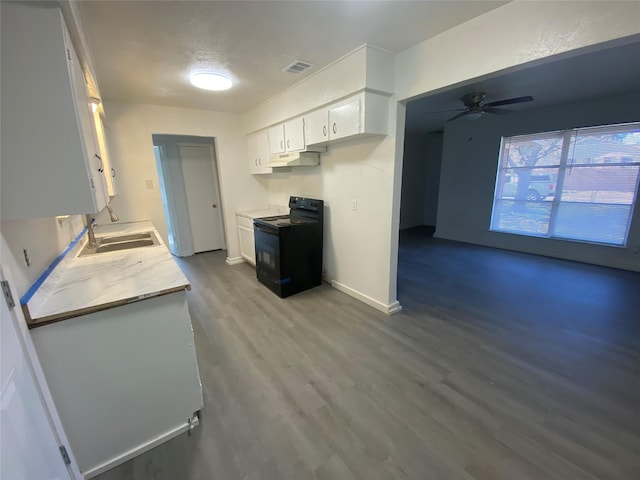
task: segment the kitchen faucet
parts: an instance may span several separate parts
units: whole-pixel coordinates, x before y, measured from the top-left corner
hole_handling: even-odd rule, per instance
[[[86,219],[88,238],[88,245],[92,247],[96,247],[96,240],[94,230],[94,225],[90,214],[85,214]]]
[[[88,245],[92,247],[96,247],[97,243],[94,230],[95,223],[92,222],[91,214],[85,214],[86,219],[88,238]],[[111,222],[118,222],[119,218],[112,209],[110,205],[107,202],[106,207],[109,213]]]

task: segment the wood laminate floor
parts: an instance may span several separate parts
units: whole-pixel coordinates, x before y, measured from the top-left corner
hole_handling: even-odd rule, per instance
[[[189,299],[205,399],[201,426],[190,436],[182,435],[98,477],[102,480],[133,479],[298,479],[444,479],[575,480],[640,479],[640,274],[433,239],[420,228],[402,232],[399,267],[399,300],[405,309],[391,318],[326,285],[282,300],[256,282],[254,270],[248,265],[226,266],[224,252],[203,253],[179,261],[193,286]]]

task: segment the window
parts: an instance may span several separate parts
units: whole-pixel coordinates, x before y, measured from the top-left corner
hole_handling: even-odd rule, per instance
[[[503,138],[499,160],[491,223],[492,231],[625,246],[638,188],[638,180],[640,169],[640,123],[633,123],[544,133]]]

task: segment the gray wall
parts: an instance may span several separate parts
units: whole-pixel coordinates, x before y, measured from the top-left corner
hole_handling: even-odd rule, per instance
[[[435,236],[464,242],[544,255],[632,270],[640,271],[640,208],[635,208],[628,240],[627,248],[611,247],[551,239],[537,238],[489,231],[495,180],[501,137],[579,127],[640,121],[640,92],[530,110],[505,116],[487,116],[474,121],[461,120],[449,123],[445,129],[437,225]]]
[[[442,142],[443,138],[442,134],[408,132],[405,136],[403,165],[401,198],[400,229],[404,229],[422,225],[436,226],[440,176],[440,168],[442,153]]]

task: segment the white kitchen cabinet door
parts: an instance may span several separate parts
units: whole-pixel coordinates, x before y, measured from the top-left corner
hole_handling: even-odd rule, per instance
[[[98,149],[103,163],[103,174],[105,179],[107,194],[111,197],[115,196],[117,192],[116,180],[117,174],[116,170],[113,165],[109,151],[106,132],[103,119],[99,112],[93,112],[93,117],[96,128],[97,142]]]
[[[356,135],[362,132],[361,125],[361,107],[360,98],[354,101],[337,107],[329,109],[329,140],[335,140]]]
[[[304,118],[305,138],[307,145],[319,145],[324,144],[329,140],[328,115],[328,111],[325,107],[325,109],[318,110],[307,115]]]
[[[85,149],[85,156],[87,171],[96,209],[85,213],[96,213],[103,209],[108,201],[108,197],[105,174],[105,163],[100,153],[98,139],[97,126],[94,120],[92,110],[86,90],[85,78],[79,60],[67,35],[65,35],[69,65],[73,72],[72,81],[79,121],[83,135],[83,141]]]
[[[254,233],[253,229],[242,226],[238,226],[238,231],[240,244],[241,254],[247,261],[253,265],[255,265],[255,242]]]
[[[284,125],[280,124],[268,129],[269,148],[270,154],[277,154],[285,152],[285,144]]]
[[[91,114],[85,88],[84,76],[68,37],[60,9],[20,3],[1,2],[1,35],[2,81],[1,85],[2,111],[2,156],[1,199],[3,219],[35,218],[69,214],[96,213],[103,209],[106,203],[106,194],[103,188],[101,166],[93,139]]]
[[[265,174],[272,173],[272,169],[268,165],[270,155],[269,146],[269,138],[267,132],[262,131],[247,137],[250,168],[250,174]]]
[[[304,134],[304,119],[300,117],[284,123],[285,143],[285,148],[286,152],[294,152],[304,150],[306,146]]]

